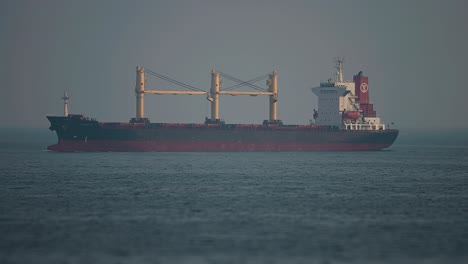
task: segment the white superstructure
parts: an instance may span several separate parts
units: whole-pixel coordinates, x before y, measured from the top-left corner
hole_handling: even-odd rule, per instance
[[[318,97],[318,112],[314,113],[315,125],[336,126],[351,130],[372,130],[385,129],[385,125],[380,125],[380,120],[373,109],[373,104],[369,103],[368,86],[368,78],[360,72],[354,76],[353,81],[344,81],[343,68],[343,59],[336,59],[336,80],[329,79],[327,82],[320,83],[320,86],[311,88],[312,92]]]
[[[316,120],[316,124],[321,125],[340,126],[342,122],[342,118],[339,110],[340,102],[341,98],[346,95],[346,88],[332,85],[328,86],[326,83],[318,87],[312,88],[312,91],[317,95],[318,99],[318,104],[319,114]]]

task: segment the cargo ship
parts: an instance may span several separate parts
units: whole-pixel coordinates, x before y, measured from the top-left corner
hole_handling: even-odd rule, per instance
[[[58,143],[47,147],[52,151],[90,151],[141,152],[145,151],[166,152],[247,151],[359,151],[380,150],[390,147],[397,138],[399,131],[381,123],[380,119],[369,100],[369,79],[360,72],[353,77],[353,81],[343,81],[343,60],[338,59],[335,66],[337,70],[335,80],[330,79],[310,89],[318,98],[318,110],[313,110],[311,124],[297,125],[287,125],[276,118],[278,97],[277,76],[276,70],[266,76],[266,89],[253,84],[258,78],[246,82],[218,71],[211,70],[211,89],[207,91],[190,86],[138,66],[136,72],[136,116],[128,122],[102,122],[80,115],[68,113],[69,96],[65,93],[64,98],[64,116],[46,116],[50,123],[49,129],[57,133]],[[211,104],[211,118],[205,118],[205,123],[152,123],[144,115],[144,94],[173,94],[206,95]],[[255,96],[262,95],[269,96],[269,118],[261,124],[229,124],[220,119],[218,110],[220,95],[246,95]],[[190,89],[187,91],[145,90],[145,72]],[[227,88],[221,88],[221,76],[237,81],[237,85]],[[249,86],[259,91],[236,91],[232,89],[242,86]]]

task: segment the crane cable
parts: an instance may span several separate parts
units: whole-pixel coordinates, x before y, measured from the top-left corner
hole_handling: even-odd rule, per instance
[[[247,84],[252,84],[269,76],[269,74],[266,74],[255,78],[238,84],[222,89],[224,91],[232,90],[243,86],[247,86]]]
[[[254,89],[259,91],[266,92],[267,90],[251,83],[243,81],[234,77],[219,71],[218,72],[219,74],[225,78],[226,78],[233,81],[238,83],[246,86],[248,86]]]
[[[157,73],[148,69],[145,69],[145,72],[149,73],[149,74],[172,83],[193,91],[201,91],[206,92],[206,91],[195,87],[181,82],[175,80],[163,75]]]
[[[269,76],[269,74],[265,74],[263,75],[247,81],[243,81],[230,75],[226,74],[222,72],[218,71],[219,72],[221,76],[230,80],[239,83],[221,90],[226,91],[231,90],[244,86],[248,86],[254,89],[259,91],[266,92],[267,90],[258,86],[254,84],[253,83],[265,78]],[[201,91],[206,92],[205,90],[186,84],[175,80],[166,76],[160,74],[148,69],[145,69],[145,72],[151,75],[167,81],[169,82],[185,88],[194,91]]]

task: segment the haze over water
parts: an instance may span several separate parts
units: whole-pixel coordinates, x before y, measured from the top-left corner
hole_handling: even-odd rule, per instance
[[[0,1],[0,128],[0,263],[468,263],[468,162],[466,64],[468,59],[467,2],[462,0],[440,1],[255,1],[19,1]],[[61,115],[63,111],[62,94],[66,89],[71,97],[70,112],[108,121],[126,122],[135,115],[135,66],[140,65],[201,89],[209,90],[211,68],[246,80],[277,70],[279,91],[278,116],[286,124],[308,124],[318,103],[309,89],[334,76],[333,58],[337,56],[345,56],[344,74],[347,81],[361,69],[369,78],[370,97],[378,116],[387,124],[400,129],[399,139],[389,150],[372,152],[210,153],[55,153],[44,150],[56,141],[56,135],[47,129],[46,115]],[[205,96],[149,96],[145,98],[146,116],[153,122],[202,122],[211,112]],[[268,97],[223,96],[220,100],[220,117],[228,123],[261,123],[268,115]],[[148,76],[147,89],[180,89],[165,82]],[[223,79],[224,87],[235,84]]]

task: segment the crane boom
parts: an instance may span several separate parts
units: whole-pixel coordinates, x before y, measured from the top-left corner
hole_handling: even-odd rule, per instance
[[[221,84],[220,72],[212,70],[211,75],[211,86],[208,92],[190,85],[186,84],[180,82],[152,71],[146,70],[150,74],[162,79],[191,90],[145,90],[145,70],[143,67],[137,66],[137,74],[135,91],[136,93],[136,118],[134,118],[136,122],[149,122],[149,120],[144,117],[144,94],[169,95],[206,95],[208,100],[211,102],[211,119],[207,120],[211,123],[225,122],[219,119],[219,95],[248,95],[252,96],[265,95],[270,96],[270,112],[269,119],[264,121],[270,124],[275,124],[279,122],[276,117],[276,106],[278,98],[277,79],[277,75],[276,71],[268,75],[267,85],[269,90],[267,90],[251,84],[249,80],[246,82],[225,74],[222,75],[229,79],[238,82],[240,86],[247,85],[262,91],[224,91],[220,90]],[[236,88],[238,86],[232,86]],[[257,80],[258,78],[252,79]]]
[[[152,94],[165,95],[204,95],[208,94],[208,92],[200,91],[186,91],[168,90],[145,90],[144,93]]]
[[[249,95],[253,96],[258,95],[274,95],[274,93],[270,92],[252,92],[234,91],[220,91],[219,94],[234,95]]]

